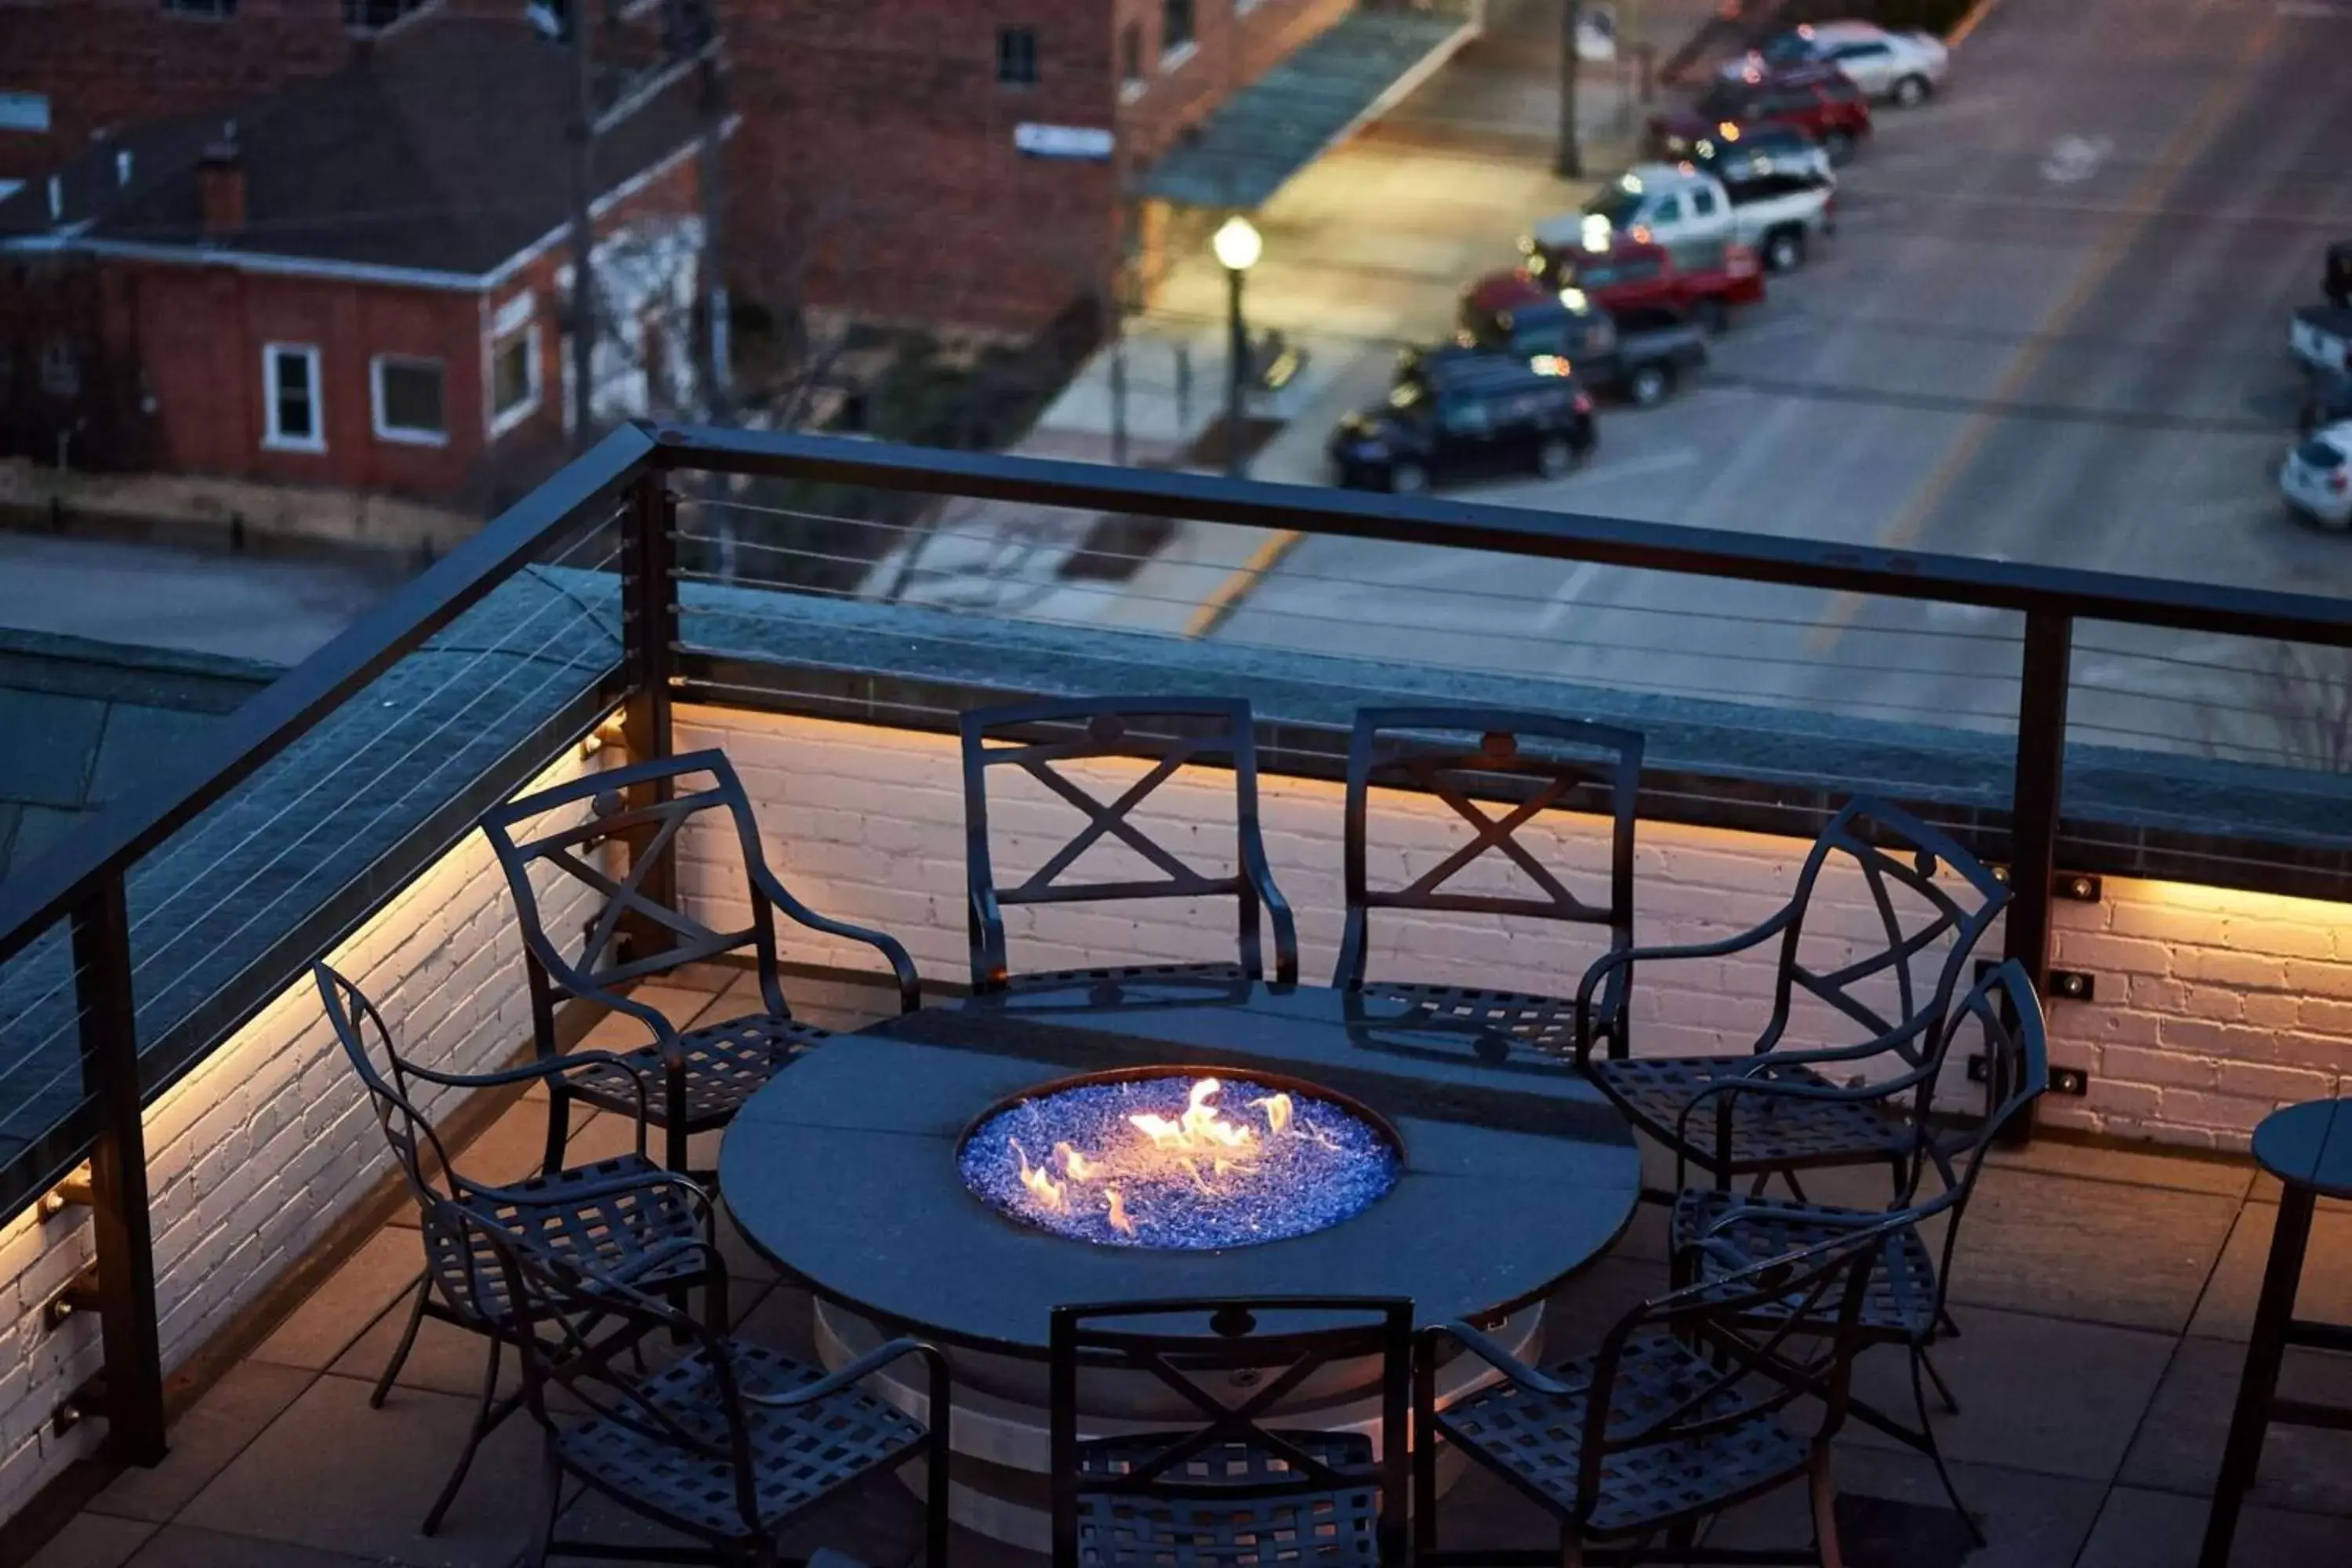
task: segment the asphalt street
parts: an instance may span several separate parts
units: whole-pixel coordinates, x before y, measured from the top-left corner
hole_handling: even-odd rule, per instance
[[[2352,232],[2351,4],[2315,0],[2004,0],[1956,56],[1949,90],[1920,110],[1882,110],[1875,137],[1841,178],[1838,237],[1720,340],[1706,380],[1662,410],[1605,412],[1595,460],[1567,479],[1486,485],[1478,499],[1712,527],[2326,593],[2352,586],[2352,540],[2315,531],[2284,513],[2270,477],[2289,439],[2299,382],[2283,347],[2291,309],[2315,295],[2323,246]],[[1633,688],[1834,706],[1862,714],[2006,729],[2014,710],[2018,626],[2007,616],[1612,570],[1308,539],[1255,586],[1218,635],[1254,643],[1396,655],[1487,668],[1518,668]],[[2075,667],[2077,737],[2307,762],[2283,714],[2324,698],[2276,671],[2273,649],[2085,626]],[[1453,289],[1430,286],[1420,304],[1430,336],[1447,325]],[[1358,380],[1374,385],[1393,344],[1366,342]],[[1385,156],[1410,139],[1411,104],[1376,143]],[[1404,313],[1392,277],[1377,292],[1386,316]],[[1336,270],[1325,287],[1351,300],[1368,293]]]

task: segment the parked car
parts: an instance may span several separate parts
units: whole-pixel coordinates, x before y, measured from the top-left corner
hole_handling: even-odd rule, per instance
[[[1790,125],[1761,125],[1747,129],[1727,121],[1675,156],[1676,160],[1691,162],[1697,169],[1728,184],[1747,181],[1770,174],[1806,173],[1833,185],[1835,172],[1827,153],[1809,132]]]
[[[2329,303],[2338,309],[2352,309],[2352,239],[2331,245],[2327,252],[2323,273],[2322,290]]]
[[[1806,66],[1785,71],[1752,69],[1732,79],[1715,81],[1691,108],[1656,114],[1649,121],[1650,140],[1662,156],[1674,160],[1685,156],[1698,142],[1728,123],[1747,132],[1767,126],[1787,126],[1807,132],[1821,145],[1832,163],[1843,163],[1871,130],[1870,109],[1860,89],[1833,66]]]
[[[1949,51],[1942,40],[1925,31],[1892,31],[1867,21],[1808,23],[1765,39],[1756,49],[1718,68],[1720,78],[1740,80],[1751,72],[1790,69],[1807,65],[1826,65],[1840,70],[1868,98],[1913,108],[1942,88],[1948,73]]]
[[[2290,353],[2313,374],[2352,374],[2352,308],[2316,304],[2298,310],[2291,323],[2289,343]]]
[[[2285,458],[2278,478],[2281,490],[2290,508],[2325,526],[2340,529],[2352,525],[2352,420],[2320,428],[2300,443]]]
[[[1620,397],[1641,407],[1663,403],[1707,357],[1705,331],[1688,313],[1663,306],[1639,307],[1618,312],[1602,312],[1580,289],[1542,290],[1521,301],[1485,310],[1465,300],[1462,331],[1451,344],[1406,351],[1406,364],[1479,353],[1497,353],[1516,359],[1556,358],[1571,366],[1582,384],[1597,394]]]
[[[1690,164],[1640,164],[1601,189],[1581,209],[1538,223],[1532,233],[1535,243],[1557,250],[1597,244],[1616,232],[1664,247],[1680,256],[1694,247],[1736,242],[1758,251],[1769,271],[1785,272],[1801,264],[1814,237],[1834,232],[1834,185],[1803,172],[1770,172],[1728,185]]]
[[[1711,332],[1724,330],[1732,308],[1761,302],[1765,290],[1760,261],[1750,247],[1735,240],[1694,243],[1675,250],[1612,230],[1589,243],[1563,248],[1547,247],[1529,237],[1520,242],[1528,260],[1519,268],[1486,275],[1465,289],[1465,300],[1475,310],[1489,311],[1525,305],[1546,294],[1574,288],[1594,305],[1611,313],[1663,306],[1694,317]]]
[[[1384,404],[1344,416],[1329,439],[1328,452],[1341,484],[1411,494],[1458,479],[1528,471],[1549,478],[1566,474],[1596,443],[1591,399],[1564,360],[1553,355],[1529,358],[1479,353],[1429,354],[1409,359]]]

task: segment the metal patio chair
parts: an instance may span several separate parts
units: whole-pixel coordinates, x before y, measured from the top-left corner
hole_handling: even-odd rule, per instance
[[[559,1001],[582,998],[644,1026],[652,1043],[624,1054],[624,1063],[656,1085],[646,1113],[664,1132],[664,1163],[685,1171],[689,1136],[725,1126],[742,1104],[795,1055],[830,1037],[832,1032],[793,1018],[782,987],[775,916],[779,910],[804,928],[873,946],[893,972],[903,1012],[919,1005],[919,976],[904,946],[887,935],[819,915],[792,894],[766,864],[756,820],[739,779],[723,752],[708,750],[585,776],[494,808],[481,819],[514,895],[524,936],[536,1044],[542,1058],[560,1055],[554,1011]],[[681,1032],[657,1009],[622,994],[622,986],[750,950],[766,1010]],[[688,826],[698,826],[740,852],[746,875],[740,893],[750,921],[739,929],[717,930],[691,912],[673,886]],[[550,1080],[550,1163],[567,1136],[572,1100],[627,1112],[635,1094],[624,1074],[583,1073],[577,1081]],[[533,880],[535,871],[570,879],[601,900],[576,953],[568,955],[548,929],[551,915],[569,906],[545,898]],[[589,858],[604,846],[627,845],[629,870],[618,876]],[[645,804],[630,805],[625,791],[646,795]],[[667,944],[639,952],[656,934]],[[561,824],[525,837],[551,817]],[[711,889],[728,903],[733,889]]]
[[[766,1566],[781,1562],[776,1537],[789,1522],[856,1482],[920,1459],[925,1465],[925,1563],[945,1568],[949,1526],[950,1392],[946,1361],[932,1345],[908,1337],[890,1341],[828,1373],[729,1334],[626,1280],[458,1213],[451,1218],[472,1232],[477,1269],[499,1275],[501,1299],[512,1305],[509,1332],[523,1346],[523,1400],[543,1432],[541,1495],[535,1537],[523,1560],[536,1568],[552,1555],[672,1561],[689,1553],[678,1548],[555,1538],[567,1477],[644,1519],[704,1542],[709,1561]],[[910,1355],[924,1363],[927,1426],[858,1386],[864,1379]],[[666,1334],[680,1345],[679,1353],[650,1369],[593,1343],[581,1324],[614,1321],[634,1340]],[[678,1261],[719,1268],[716,1247],[690,1237],[669,1244]]]
[[[1955,1037],[1975,1026],[1984,1040],[1985,1098],[1982,1118],[1960,1133],[1922,1129],[1923,1160],[1912,1163],[1909,1179],[1897,1181],[1889,1212],[1815,1205],[1695,1188],[1680,1195],[1669,1226],[1677,1286],[1717,1279],[1743,1259],[1759,1259],[1832,1241],[1841,1235],[1900,1219],[1877,1258],[1854,1327],[1862,1344],[1901,1344],[1908,1353],[1916,1428],[1856,1400],[1850,1414],[1929,1457],[1949,1498],[1980,1546],[1985,1539],[1957,1491],[1937,1441],[1927,1405],[1926,1384],[1932,1381],[1948,1410],[1958,1412],[1958,1403],[1928,1359],[1931,1345],[1956,1329],[1948,1314],[1947,1300],[1958,1229],[1987,1152],[2045,1091],[2050,1079],[2042,1010],[2024,967],[2012,959],[1990,972],[1957,1005],[1947,1028]],[[1770,1325],[1789,1316],[1784,1303],[1765,1303],[1748,1315],[1751,1325]],[[1920,1228],[1939,1216],[1947,1216],[1941,1247],[1933,1250]],[[1925,1166],[1935,1170],[1939,1188],[1923,1200],[1918,1194]]]
[[[1601,930],[1612,952],[1632,948],[1635,810],[1644,742],[1637,731],[1551,715],[1465,708],[1375,708],[1358,710],[1348,764],[1343,857],[1346,912],[1334,987],[1406,1002],[1418,1016],[1489,1026],[1526,1045],[1567,1057],[1574,1045],[1575,1003],[1565,997],[1420,982],[1366,979],[1372,910],[1448,911],[1583,924]],[[1433,795],[1472,826],[1475,837],[1402,888],[1373,888],[1369,872],[1369,795],[1373,785],[1391,783]],[[1605,897],[1595,902],[1580,897],[1520,838],[1520,831],[1547,810],[1606,811],[1612,824]],[[1533,889],[1521,894],[1447,891],[1447,885],[1491,851],[1508,858]],[[1630,969],[1612,970],[1592,1009],[1591,1031],[1610,1038],[1620,1028]],[[1470,748],[1430,738],[1433,733],[1479,736]],[[1508,801],[1491,816],[1471,790]],[[1530,753],[1528,740],[1552,743],[1545,753]]]
[[[1067,992],[1087,1005],[1100,1005],[1107,993],[1137,986],[1223,989],[1265,977],[1262,918],[1272,926],[1276,981],[1296,983],[1298,960],[1294,920],[1273,879],[1260,835],[1253,717],[1246,700],[1176,697],[1040,701],[969,710],[961,718],[972,985],[975,994]],[[1112,967],[1015,974],[1009,970],[1003,908],[1012,906],[1232,897],[1237,905],[1237,962]],[[1131,819],[1135,808],[1187,764],[1230,764],[1234,778],[1236,865],[1232,875],[1206,875],[1148,835]],[[988,774],[998,768],[1015,768],[1085,815],[1088,823],[1018,884],[999,887],[991,851]],[[1116,841],[1160,875],[1073,884],[1061,879],[1087,851],[1106,840]],[[1152,763],[1143,776],[1107,803],[1063,773],[1063,764],[1098,759],[1134,759]]]
[[[1394,1298],[1336,1298],[1181,1299],[1056,1307],[1051,1316],[1049,1386],[1053,1568],[1238,1568],[1259,1563],[1310,1568],[1402,1568],[1407,1550],[1408,1467],[1404,1437],[1411,1389],[1412,1304]],[[1361,1431],[1310,1431],[1282,1418],[1277,1407],[1297,1394],[1329,1393],[1333,1368],[1373,1363],[1381,1444]],[[1082,1434],[1097,1378],[1141,1385],[1157,1403],[1106,1436]]]
[[[437,1217],[452,1207],[488,1226],[533,1237],[543,1246],[677,1297],[698,1289],[710,1321],[727,1322],[727,1272],[714,1261],[664,1252],[671,1242],[714,1239],[715,1215],[708,1196],[690,1182],[657,1168],[646,1155],[646,1121],[638,1113],[635,1152],[579,1166],[551,1165],[534,1177],[501,1186],[471,1181],[455,1167],[430,1120],[414,1103],[416,1085],[472,1089],[554,1079],[571,1072],[597,1071],[633,1076],[625,1063],[605,1052],[584,1052],[488,1073],[456,1074],[424,1068],[400,1055],[378,1010],[357,985],[321,962],[312,971],[328,1018],[365,1089],[401,1172],[422,1213],[426,1268],[416,1288],[403,1333],[370,1397],[371,1407],[381,1408],[427,1316],[485,1337],[487,1363],[476,1419],[452,1473],[425,1516],[423,1533],[437,1531],[485,1436],[516,1409],[519,1401],[497,1395],[502,1351],[515,1342],[500,1327],[509,1316],[495,1277],[482,1295],[481,1258],[465,1250],[466,1231]]]
[[[1471,1323],[1436,1324],[1422,1331],[1415,1361],[1415,1568],[1453,1563],[1582,1565],[1591,1561],[1695,1563],[1788,1561],[1839,1565],[1830,1445],[1843,1418],[1860,1299],[1882,1241],[1882,1226],[1754,1264],[1639,1304],[1613,1325],[1596,1352],[1542,1371],[1527,1365]],[[1559,1542],[1543,1548],[1443,1552],[1439,1544],[1436,1444],[1441,1437],[1491,1470],[1559,1521]],[[1696,1542],[1699,1525],[1717,1513],[1801,1478],[1809,1481],[1814,1537],[1811,1551],[1711,1550]],[[1493,1367],[1501,1379],[1443,1408],[1435,1402],[1436,1370],[1448,1341]],[[1792,1301],[1834,1325],[1828,1334],[1800,1332],[1786,1323],[1759,1335],[1745,1331],[1746,1312],[1769,1301]]]
[[[1746,1176],[1759,1192],[1776,1174],[1801,1197],[1799,1172],[1812,1168],[1883,1163],[1895,1168],[1919,1152],[1914,1130],[1928,1114],[1947,1034],[1942,1025],[1979,942],[2010,898],[2005,883],[1948,837],[1887,803],[1858,797],[1834,815],[1807,855],[1790,901],[1755,929],[1715,942],[1612,952],[1589,969],[1578,991],[1577,1063],[1632,1122],[1675,1153],[1675,1192],[1644,1194],[1670,1202],[1695,1164],[1723,1188]],[[1621,969],[1649,974],[1678,962],[1716,960],[1759,948],[1778,938],[1778,963],[1769,1013],[1745,1055],[1639,1058],[1622,1011],[1605,1058],[1593,1055],[1601,1015],[1596,1004]],[[1856,875],[1874,934],[1843,944],[1833,968],[1806,962],[1803,945],[1825,870],[1835,862]],[[1820,1002],[1864,1033],[1857,1042],[1804,1049],[1785,1042],[1799,996]],[[1702,1095],[1729,1079],[1747,1085],[1738,1094]],[[1871,1000],[1873,990],[1893,991],[1891,1010]],[[1937,867],[1949,869],[1956,889],[1937,880]]]

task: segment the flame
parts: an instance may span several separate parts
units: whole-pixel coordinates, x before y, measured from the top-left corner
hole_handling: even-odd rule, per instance
[[[1137,1234],[1137,1227],[1127,1213],[1118,1189],[1108,1186],[1105,1190],[1108,1202],[1108,1222],[1114,1230],[1130,1236]]]
[[[1189,1093],[1187,1109],[1175,1122],[1151,1112],[1129,1117],[1130,1122],[1152,1140],[1154,1145],[1188,1152],[1208,1152],[1218,1148],[1232,1149],[1244,1148],[1255,1142],[1255,1135],[1248,1128],[1224,1121],[1217,1108],[1208,1102],[1222,1089],[1221,1081],[1212,1077],[1196,1080]]]
[[[1278,1093],[1250,1101],[1253,1108],[1264,1110],[1272,1135],[1278,1137],[1284,1134],[1291,1121],[1293,1111],[1293,1101],[1287,1093]]]
[[[1090,1180],[1100,1173],[1100,1169],[1067,1142],[1060,1142],[1054,1146],[1054,1155],[1062,1164],[1066,1175],[1070,1180],[1082,1182]]]
[[[1066,1208],[1066,1194],[1062,1184],[1055,1182],[1048,1170],[1032,1165],[1024,1151],[1017,1141],[1009,1141],[1020,1164],[1020,1179],[1042,1209],[1051,1212],[1064,1212]]]

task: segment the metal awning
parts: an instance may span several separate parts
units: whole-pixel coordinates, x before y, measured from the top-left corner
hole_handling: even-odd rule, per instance
[[[1360,123],[1419,81],[1475,30],[1465,7],[1438,0],[1433,6],[1360,7],[1298,48],[1254,84],[1232,96],[1140,176],[1137,194],[1185,205],[1249,209],[1261,205],[1286,182]]]

